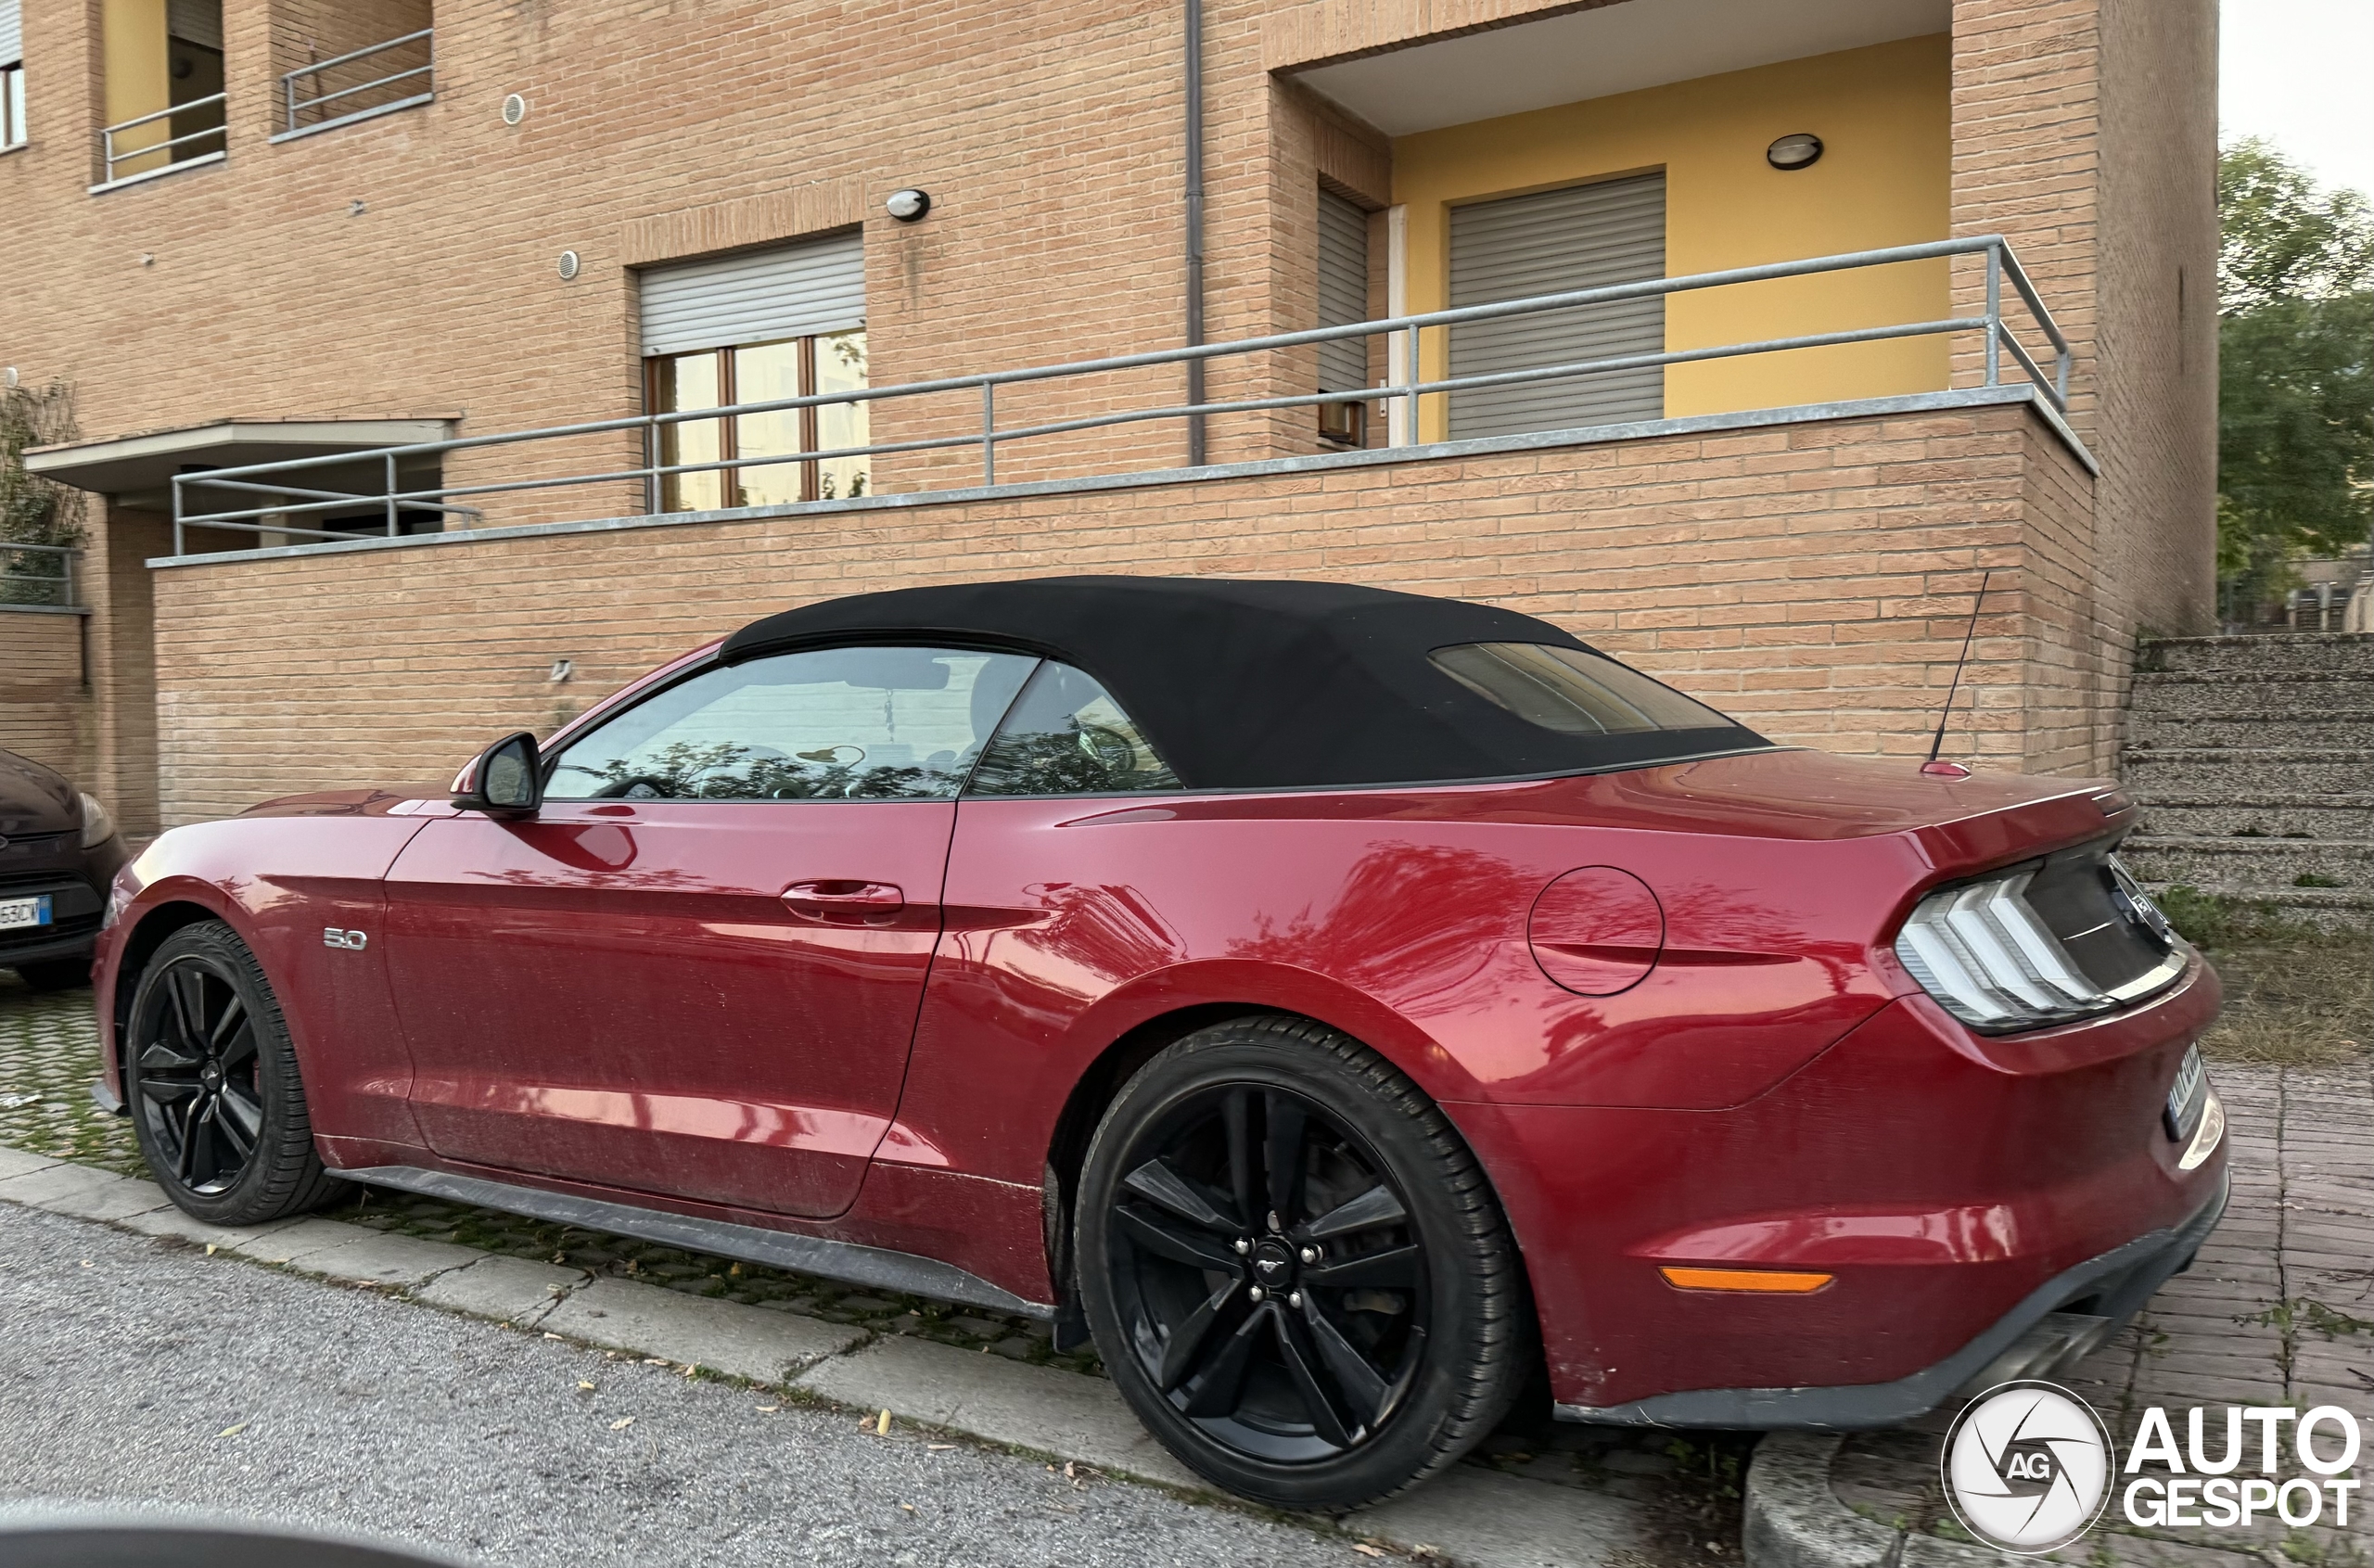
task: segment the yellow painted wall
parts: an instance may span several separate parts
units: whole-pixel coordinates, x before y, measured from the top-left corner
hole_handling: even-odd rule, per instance
[[[105,122],[110,126],[169,107],[171,92],[168,54],[167,0],[103,0],[103,53]],[[111,172],[118,179],[164,166],[169,157],[165,152],[121,160],[123,151],[161,143],[172,135],[169,121],[161,119],[117,135],[114,147],[119,158]]]
[[[1950,39],[1940,34],[1767,66],[1405,136],[1394,142],[1395,200],[1408,205],[1408,310],[1441,309],[1448,300],[1449,209],[1458,203],[1663,169],[1666,174],[1668,276],[1946,238],[1948,226]],[[1687,293],[1667,299],[1666,349],[1673,350],[1941,318],[1949,314],[1947,262],[1942,260]],[[1943,337],[1798,351],[1666,368],[1667,416],[1940,389],[1947,385],[1949,339]],[[1800,131],[1820,135],[1826,151],[1811,168],[1776,172],[1764,158],[1772,140]],[[1425,375],[1443,375],[1441,334],[1427,334]],[[1439,408],[1427,419],[1429,439],[1442,435]]]

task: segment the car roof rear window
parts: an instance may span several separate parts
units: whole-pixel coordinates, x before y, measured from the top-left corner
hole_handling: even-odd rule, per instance
[[[1583,649],[1544,644],[1497,642],[1457,644],[1432,650],[1429,660],[1463,687],[1532,724],[1564,735],[1610,735],[1728,727],[1733,720],[1644,674],[1604,657]]]

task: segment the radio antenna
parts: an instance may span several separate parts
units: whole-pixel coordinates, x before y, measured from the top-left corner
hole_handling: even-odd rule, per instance
[[[1981,585],[1974,599],[1962,649],[1959,658],[1933,741],[1932,749],[1921,769],[1924,773],[1952,771],[1955,776],[1967,776],[1968,770],[1959,764],[1940,762],[1939,756],[1960,678],[1968,661],[1985,595],[1991,579],[1991,567],[1983,572]]]

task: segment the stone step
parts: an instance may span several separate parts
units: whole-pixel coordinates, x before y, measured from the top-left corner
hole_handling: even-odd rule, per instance
[[[2374,841],[2278,837],[2199,836],[2140,833],[2130,835],[2121,847],[2121,857],[2139,879],[2148,883],[2231,886],[2286,891],[2299,889],[2302,875],[2329,877],[2342,885],[2336,891],[2374,892]]]
[[[2238,747],[2210,748],[2129,746],[2123,755],[2119,777],[2147,800],[2160,793],[2223,793],[2228,799],[2252,800],[2270,793],[2303,795],[2348,794],[2374,788],[2374,747]]]
[[[2134,676],[2129,699],[2130,715],[2155,718],[2187,717],[2212,712],[2250,712],[2279,720],[2315,711],[2374,708],[2374,676],[2314,672],[2287,677],[2254,674],[2140,671]]]
[[[2323,841],[2355,841],[2374,838],[2374,793],[2304,795],[2267,791],[2226,789],[2198,792],[2168,789],[2136,793],[2143,810],[2138,831],[2161,836],[2228,838],[2245,835],[2273,838],[2301,837]]]
[[[2256,887],[2244,885],[2186,883],[2196,893],[2272,906],[2290,919],[2329,930],[2363,930],[2374,926],[2374,892],[2356,890],[2330,890]],[[2172,885],[2144,881],[2147,890],[2157,896],[2165,895]]]
[[[2191,712],[2157,713],[2139,704],[2130,711],[2127,738],[2129,746],[2161,748],[2252,747],[2255,746],[2327,748],[2363,745],[2374,733],[2374,708],[2333,708],[2304,705],[2288,713],[2234,707],[2206,708]]]
[[[2163,639],[2144,645],[2142,662],[2151,669],[2173,672],[2244,672],[2290,673],[2324,672],[2374,676],[2374,633],[2304,632],[2261,635]]]

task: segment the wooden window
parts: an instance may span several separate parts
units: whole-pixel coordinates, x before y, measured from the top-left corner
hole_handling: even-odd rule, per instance
[[[798,460],[802,454],[866,445],[870,422],[867,403],[859,402],[670,423],[659,427],[657,456],[661,466],[694,465],[779,457],[794,460],[663,476],[656,504],[662,512],[707,510],[857,497],[870,491],[870,457],[861,456]],[[862,328],[734,347],[652,356],[646,360],[646,406],[655,413],[678,413],[786,400],[867,387],[865,332]]]

